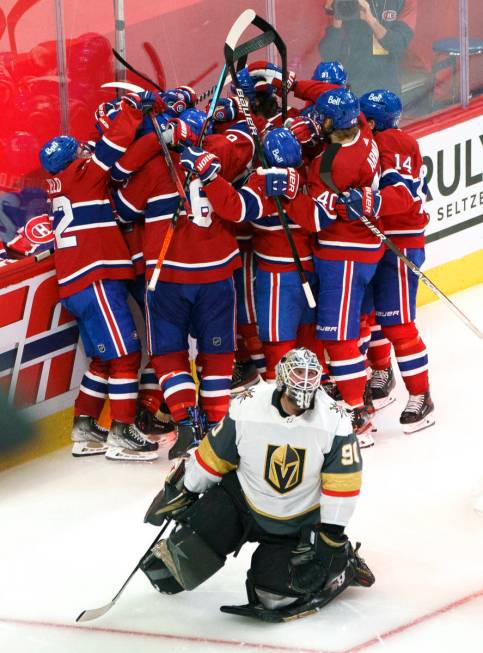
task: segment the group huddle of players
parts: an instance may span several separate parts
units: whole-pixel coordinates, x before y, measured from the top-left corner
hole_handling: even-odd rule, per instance
[[[100,138],[88,146],[67,135],[51,139],[40,151],[40,161],[50,175],[47,181],[55,241],[55,261],[61,304],[77,318],[85,351],[91,360],[76,401],[72,435],[74,456],[104,453],[111,460],[152,460],[158,456],[152,433],[175,429],[176,437],[168,457],[176,458],[226,415],[232,391],[259,380],[274,381],[277,361],[294,346],[304,346],[315,352],[324,367],[323,388],[350,410],[353,427],[361,447],[373,445],[371,414],[391,402],[395,381],[390,358],[391,346],[410,397],[400,419],[404,432],[414,432],[435,423],[429,389],[427,351],[414,322],[417,278],[359,218],[368,217],[419,267],[424,261],[425,193],[424,168],[417,141],[398,127],[402,109],[400,99],[389,90],[374,90],[358,98],[349,89],[343,67],[337,62],[320,62],[310,80],[298,80],[290,72],[287,90],[306,105],[301,111],[290,107],[284,125],[278,100],[282,92],[282,70],[268,61],[257,61],[238,71],[238,81],[248,100],[268,167],[262,168],[240,103],[234,96],[219,99],[206,135],[198,142],[207,115],[195,108],[196,93],[185,85],[162,93],[127,93],[122,99],[101,105],[95,115]],[[152,122],[154,114],[181,182],[189,172],[193,176],[171,240],[154,291],[147,288],[181,198]],[[276,205],[280,199],[302,266],[317,302],[310,309]],[[142,347],[127,300],[133,294],[145,317],[148,364],[138,381]],[[113,423],[108,433],[97,422],[107,396]],[[189,358],[189,336],[196,339],[198,389]],[[160,406],[173,427],[159,423]]]

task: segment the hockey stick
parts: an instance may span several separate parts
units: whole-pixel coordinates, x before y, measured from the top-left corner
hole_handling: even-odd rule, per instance
[[[274,42],[281,55],[282,59],[286,58],[286,48],[281,38],[271,26],[265,20],[254,14],[253,10],[246,10],[254,15],[250,22],[265,32],[260,36],[256,37],[243,44],[236,46],[237,40],[233,38],[227,38],[224,51],[226,62],[230,72],[244,117],[254,141],[257,155],[263,167],[268,168],[258,131],[251,114],[249,101],[242,89],[235,70],[235,61],[247,55],[251,51],[248,46],[257,44],[257,49]],[[309,307],[314,308],[316,304],[311,288],[306,278],[289,226],[287,217],[282,206],[280,198],[276,196],[273,198],[276,206],[279,219],[290,247],[304,293]],[[285,97],[286,95],[286,78],[285,80]]]
[[[171,521],[171,518],[168,519],[147,550],[140,559],[117,593],[110,602],[99,608],[82,611],[77,617],[75,621],[77,622],[84,622],[99,618],[108,612],[113,607],[134,575],[140,567],[142,561],[161,538]]]
[[[117,601],[126,588],[127,585],[141,565],[141,563],[154,546],[158,543],[165,531],[168,527],[172,520],[169,517],[168,519],[163,527],[156,536],[156,537],[150,545],[148,549],[143,554],[134,568],[124,582],[121,588],[114,598],[100,608],[94,608],[91,610],[84,610],[76,617],[76,623],[83,621],[92,621],[92,619],[97,619],[107,613]]]
[[[126,61],[116,49],[112,49],[113,54],[116,59],[125,66],[126,70],[127,69],[151,85],[159,91],[164,92],[163,88],[153,80],[146,75],[142,73]],[[215,93],[218,86],[218,82],[210,88],[198,95],[194,105],[196,105],[212,96]]]
[[[163,138],[161,130],[155,116],[151,110],[148,114],[161,147],[166,164],[170,175],[173,182],[176,186],[180,199],[188,215],[192,214],[191,206],[180,178],[173,163],[172,159],[167,146]],[[109,88],[114,87],[126,89],[136,93],[145,92],[143,88],[128,82],[110,82],[102,85],[103,88]]]
[[[456,314],[476,336],[483,339],[483,334],[477,327],[422,271],[419,267],[414,264],[394,243],[394,242],[381,231],[377,227],[370,219],[363,215],[358,216],[362,223],[389,249],[416,275],[418,279],[426,285],[439,299],[445,303],[452,312]],[[332,161],[341,144],[330,144],[321,159],[320,172],[320,176],[323,182],[336,193],[340,195],[340,191],[334,183],[330,170]]]
[[[148,284],[148,289],[154,292],[161,270],[162,266],[178,220],[180,211],[180,203],[170,222],[170,224],[164,238],[158,258],[150,280]],[[219,77],[206,119],[203,125],[197,145],[201,147],[208,127],[213,118],[214,114],[226,77],[229,67],[225,64]],[[254,10],[245,10],[238,18],[232,26],[227,37],[236,43],[239,39],[241,35],[251,23],[255,15]],[[185,188],[189,188],[189,184],[192,176],[189,172],[185,179]]]

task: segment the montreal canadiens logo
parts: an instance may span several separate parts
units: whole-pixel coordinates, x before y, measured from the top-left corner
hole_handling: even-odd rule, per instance
[[[39,244],[44,244],[53,241],[54,235],[52,231],[50,222],[47,215],[36,216],[27,221],[25,228],[25,235],[32,243]]]
[[[388,22],[395,21],[397,18],[397,12],[394,10],[384,10],[382,16],[382,20]]]

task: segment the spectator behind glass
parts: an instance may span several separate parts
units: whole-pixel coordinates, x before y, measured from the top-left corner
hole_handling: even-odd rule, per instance
[[[336,59],[342,62],[348,74],[352,90],[358,95],[368,92],[377,81],[378,85],[401,95],[401,85],[399,71],[399,64],[413,36],[416,22],[417,8],[417,0],[325,0],[325,11],[331,18],[331,24],[319,45],[322,60]]]

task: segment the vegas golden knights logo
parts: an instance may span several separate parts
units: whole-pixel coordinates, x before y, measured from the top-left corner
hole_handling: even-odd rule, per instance
[[[305,449],[291,447],[287,444],[282,446],[268,445],[266,458],[264,478],[273,489],[282,494],[289,492],[302,483],[305,459]]]

